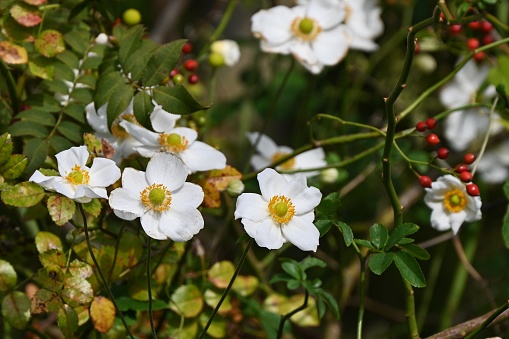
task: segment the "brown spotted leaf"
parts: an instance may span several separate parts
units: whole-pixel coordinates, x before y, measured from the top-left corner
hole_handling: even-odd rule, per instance
[[[13,18],[21,25],[27,27],[32,27],[37,25],[43,20],[39,11],[35,11],[31,9],[26,6],[22,6],[17,4],[10,8],[10,13]]]
[[[41,231],[37,233],[35,237],[35,241],[36,247],[39,253],[42,253],[52,249],[54,249],[62,251],[63,249],[62,243],[59,237],[54,234],[50,232],[42,231]]]
[[[74,307],[81,305],[87,304],[93,300],[93,290],[91,284],[86,280],[78,276],[68,276],[64,281],[64,287],[61,293],[63,299],[69,306]]]
[[[46,3],[48,1],[46,0],[22,0],[26,3],[34,6],[40,6]]]
[[[13,44],[7,41],[0,41],[0,58],[8,64],[23,64],[27,63],[28,59],[28,55],[26,50],[24,47]]]
[[[62,34],[55,30],[49,29],[41,32],[34,41],[34,45],[37,52],[38,52],[45,57],[50,58],[64,51],[65,47],[64,39]]]
[[[200,180],[198,183],[202,188],[204,192],[203,206],[209,208],[217,208],[221,206],[220,192],[224,191],[228,186],[229,182],[235,179],[241,179],[242,175],[238,170],[231,166],[227,165],[224,169],[218,170],[212,170],[207,173],[205,179]]]
[[[48,198],[47,205],[48,210],[51,217],[54,222],[59,226],[61,226],[68,222],[73,216],[75,212],[76,207],[74,201],[64,196],[58,195],[53,195]]]
[[[63,304],[62,300],[57,293],[43,288],[42,288],[37,290],[37,291],[34,295],[31,300],[31,304],[30,309],[31,314],[35,314],[46,313],[50,312],[57,311]]]
[[[104,333],[108,332],[113,325],[115,318],[116,313],[114,305],[108,298],[100,296],[95,297],[90,306],[90,316],[95,329],[100,333]]]

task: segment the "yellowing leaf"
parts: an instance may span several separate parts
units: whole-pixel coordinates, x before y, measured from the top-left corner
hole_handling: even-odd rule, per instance
[[[38,11],[34,11],[23,6],[17,4],[11,7],[10,12],[11,16],[21,25],[27,27],[32,27],[38,25],[42,20],[40,13]]]
[[[7,41],[2,41],[0,44],[0,58],[8,64],[23,64],[27,63],[28,59],[28,55],[26,50],[24,47],[13,44]]]
[[[0,259],[0,291],[7,291],[15,286],[17,281],[17,275],[14,269],[10,263],[6,261]]]
[[[259,281],[257,277],[253,276],[244,276],[238,275],[232,287],[233,290],[241,295],[245,297],[250,295],[254,293],[258,287],[259,283]]]
[[[268,311],[278,314],[284,315],[289,313],[303,305],[305,296],[304,294],[293,295],[292,297],[288,298],[282,295],[276,294],[271,294],[264,301],[264,308]],[[308,326],[317,326],[320,324],[315,300],[311,297],[309,297],[307,307],[293,315],[290,320],[296,324],[303,327]]]
[[[228,186],[229,182],[235,179],[241,179],[242,175],[238,170],[231,166],[227,165],[224,169],[218,170],[212,170],[208,172],[205,179],[199,181],[198,183],[203,189],[205,195],[204,197],[203,206],[210,208],[217,208],[221,206],[221,201],[219,192],[224,191]]]
[[[63,305],[62,299],[59,297],[57,293],[43,288],[36,291],[31,300],[31,304],[30,309],[31,314],[35,314],[46,313],[56,311]]]
[[[114,305],[108,298],[100,296],[95,297],[90,306],[90,316],[95,329],[100,333],[104,333],[108,332],[113,325],[115,318],[116,313]]]
[[[47,205],[48,211],[53,221],[59,226],[61,226],[68,222],[73,216],[75,212],[75,204],[73,200],[61,195],[53,195],[48,198]]]
[[[7,162],[0,168],[0,172],[5,179],[13,179],[18,178],[26,167],[27,163],[27,157],[22,154],[15,154],[10,156]]]
[[[12,326],[17,329],[23,329],[26,325],[30,317],[30,301],[25,293],[19,291],[15,291],[7,295],[6,295],[2,302],[1,308],[3,319]]]
[[[48,29],[50,30],[45,30],[40,33],[35,40],[34,44],[36,51],[45,57],[51,58],[65,50],[65,46],[64,39],[61,33],[55,30]]]
[[[235,270],[235,266],[229,261],[221,261],[215,263],[210,269],[208,273],[208,278],[211,283],[215,286],[219,288],[226,288],[230,281],[233,276]]]
[[[81,305],[87,304],[93,300],[93,292],[91,284],[86,280],[80,277],[76,276],[72,276],[64,279],[64,287],[61,293],[63,299],[69,306],[74,307]]]
[[[207,289],[204,293],[203,297],[206,304],[212,308],[215,309],[215,308],[219,302],[220,298],[222,297],[222,293],[217,293],[211,289]],[[221,313],[229,312],[232,308],[232,307],[229,294],[224,300],[219,309],[218,312]]]
[[[35,241],[36,247],[39,253],[42,253],[49,250],[54,249],[62,251],[63,249],[62,243],[59,237],[54,234],[50,232],[42,231],[41,231],[37,233],[35,237]]]
[[[170,298],[170,308],[177,313],[186,317],[194,317],[198,315],[202,311],[203,305],[203,300],[199,289],[195,285],[190,284],[186,285],[183,285],[177,288]]]
[[[14,186],[4,189],[1,193],[1,198],[4,203],[10,205],[18,207],[29,207],[33,206],[43,199],[44,195],[44,189],[40,186],[34,183],[30,182],[23,182]]]
[[[78,327],[78,316],[75,310],[67,305],[63,305],[59,310],[57,316],[57,323],[60,329],[64,335],[66,339],[68,338],[72,338]]]

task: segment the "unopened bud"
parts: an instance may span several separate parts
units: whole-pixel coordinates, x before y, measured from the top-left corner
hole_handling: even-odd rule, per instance
[[[320,172],[320,178],[322,182],[331,184],[336,182],[338,180],[339,174],[338,170],[335,168],[327,168],[329,169],[325,169]]]
[[[233,197],[235,197],[241,194],[244,190],[244,186],[243,182],[239,179],[233,179],[228,183],[227,190],[228,194]]]

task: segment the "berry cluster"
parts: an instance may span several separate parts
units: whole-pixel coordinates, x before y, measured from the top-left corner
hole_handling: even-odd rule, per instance
[[[187,82],[190,84],[194,84],[198,83],[200,79],[196,72],[199,66],[199,62],[192,58],[184,61],[182,65],[183,71],[176,68],[171,71],[169,76],[175,85],[182,83],[185,79],[184,74],[187,74]],[[182,48],[182,52],[184,55],[188,55],[192,53],[193,47],[190,42],[186,42]]]
[[[473,164],[476,159],[476,155],[472,153],[467,153],[464,157],[463,162],[458,164],[451,170],[460,180],[466,184],[467,193],[472,196],[480,196],[480,191],[477,185],[472,182],[473,176],[469,169],[469,165]],[[431,130],[435,128],[437,124],[436,118],[428,118],[427,120],[418,122],[415,127],[417,131],[424,132],[428,129]],[[439,137],[434,133],[431,133],[426,136],[426,141],[429,145],[434,146],[438,145],[440,141]],[[420,185],[425,188],[431,188],[432,180],[429,176],[421,175],[419,178]],[[441,147],[437,151],[436,157],[443,160],[447,159],[450,153],[449,149],[445,147]]]

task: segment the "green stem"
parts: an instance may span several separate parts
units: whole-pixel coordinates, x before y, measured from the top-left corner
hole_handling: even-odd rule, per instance
[[[151,267],[150,269],[151,263],[151,238],[147,236],[147,257],[146,270],[147,278],[148,298],[148,302],[149,310],[148,308],[150,324],[153,338],[157,339],[157,335],[154,324],[153,315],[153,305],[151,285]]]
[[[6,84],[9,92],[9,95],[11,99],[11,107],[13,114],[14,115],[19,112],[20,107],[17,93],[16,89],[16,85],[13,77],[4,61],[0,58],[0,72],[5,79]]]
[[[230,0],[224,13],[221,20],[216,29],[210,37],[209,40],[210,43],[218,39],[222,34],[224,30],[228,24],[230,20],[237,2],[237,0]]]
[[[130,330],[124,317],[116,302],[114,297],[100,268],[99,264],[93,252],[88,231],[88,228],[86,216],[83,207],[81,203],[79,203],[78,206],[83,219],[85,237],[88,249],[89,252],[96,269],[99,274],[100,278],[107,293],[110,299],[114,305],[117,312],[129,336],[134,339],[134,337]]]
[[[496,318],[506,310],[509,308],[509,301],[505,301],[507,302],[505,303],[498,308],[482,323],[480,327],[478,327],[475,331],[471,332],[468,336],[465,337],[465,339],[472,339],[474,338],[487,328]]]
[[[251,246],[254,240],[252,237],[248,242],[240,258],[239,262],[233,275],[228,285],[222,295],[219,301],[211,315],[207,323],[203,329],[199,337],[200,339],[204,337],[213,320],[219,309],[229,292],[235,281],[236,277],[237,277],[244,262]]]
[[[277,335],[277,339],[281,339],[283,335],[284,325],[287,320],[292,316],[300,311],[305,309],[306,308],[308,303],[309,293],[307,289],[306,288],[305,294],[304,303],[300,306],[292,311],[284,315],[282,315],[280,321]]]
[[[479,152],[477,158],[479,159],[475,163],[471,172],[474,176],[476,171],[481,158],[482,158],[486,149],[487,145],[491,132],[491,128],[493,120],[494,114],[495,109],[499,100],[499,96],[497,96],[494,101],[490,111],[489,114],[489,121],[481,148]]]
[[[360,290],[359,303],[358,317],[357,330],[357,339],[362,339],[362,331],[364,311],[365,293],[365,267],[366,259],[360,255],[360,277],[359,286]]]

